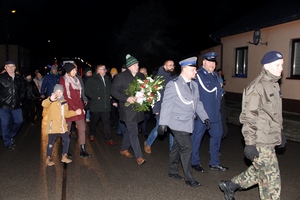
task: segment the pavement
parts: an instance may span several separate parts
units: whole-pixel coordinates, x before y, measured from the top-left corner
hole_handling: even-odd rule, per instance
[[[53,158],[55,165],[51,167],[45,165],[47,136],[41,133],[41,123],[39,118],[34,125],[24,124],[21,130],[15,139],[17,145],[13,151],[7,151],[3,144],[3,140],[0,138],[0,200],[109,200],[171,200],[175,199],[182,200],[220,200],[225,199],[218,186],[219,181],[229,179],[245,170],[249,164],[243,153],[244,145],[240,125],[231,122],[237,117],[231,116],[233,112],[228,102],[229,114],[228,135],[222,142],[220,159],[222,165],[229,167],[229,171],[225,172],[211,171],[208,166],[209,160],[209,135],[204,136],[200,153],[201,157],[201,164],[205,171],[201,173],[193,170],[194,178],[203,184],[195,189],[187,185],[184,182],[168,177],[169,146],[167,137],[157,139],[153,145],[151,154],[142,153],[147,162],[139,167],[136,162],[135,158],[128,158],[119,154],[122,138],[116,136],[116,129],[112,129],[113,138],[118,144],[112,147],[105,144],[101,122],[95,135],[96,140],[93,144],[86,140],[86,149],[93,157],[84,159],[79,156],[79,150],[78,137],[71,137],[70,151],[73,155],[71,164],[64,164],[60,161],[62,147],[60,137],[56,140],[53,152]],[[281,200],[300,200],[299,190],[300,162],[300,153],[299,142],[289,140],[285,149],[277,150],[282,182]],[[250,200],[259,199],[258,186],[253,186],[252,188],[235,192],[235,199]],[[155,119],[151,118],[148,124],[148,133],[155,125]],[[142,135],[138,135],[142,150],[145,139]],[[183,175],[181,167],[178,174]]]
[[[287,139],[288,140],[293,141],[300,142],[300,114],[296,113],[287,112],[283,112],[283,132],[284,132]],[[233,124],[240,125],[242,124],[239,121],[239,116],[241,112],[241,103],[232,101],[226,101],[226,106],[228,114],[228,122]]]

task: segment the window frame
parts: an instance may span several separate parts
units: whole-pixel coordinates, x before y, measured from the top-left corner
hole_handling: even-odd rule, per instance
[[[296,38],[298,39],[292,39],[291,42],[291,61],[289,67],[289,75],[288,79],[300,79],[300,38]],[[297,70],[294,68],[298,68],[299,74],[295,74],[293,73]],[[299,62],[296,63],[296,61],[297,61]],[[297,67],[296,65],[297,64]]]
[[[235,49],[235,72],[234,77],[236,77],[247,78],[248,74],[248,57],[249,51],[248,46],[244,46],[246,47],[239,47]],[[242,64],[243,66],[241,67],[238,65]],[[240,55],[241,54],[243,55]]]

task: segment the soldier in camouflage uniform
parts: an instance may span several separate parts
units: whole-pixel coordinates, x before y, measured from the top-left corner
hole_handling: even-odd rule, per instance
[[[282,54],[276,51],[270,51],[264,55],[261,61],[263,67],[259,76],[254,80],[250,84],[244,91],[243,94],[242,111],[240,115],[240,121],[243,125],[242,132],[246,144],[244,151],[246,157],[252,161],[252,165],[247,170],[227,181],[220,181],[219,186],[224,193],[226,200],[234,200],[234,193],[238,188],[246,189],[258,183],[259,189],[260,199],[267,199],[280,200],[281,182],[279,166],[275,150],[275,146],[284,147],[286,142],[285,136],[282,131],[282,97],[278,81],[281,77],[281,73],[283,69],[283,58]]]

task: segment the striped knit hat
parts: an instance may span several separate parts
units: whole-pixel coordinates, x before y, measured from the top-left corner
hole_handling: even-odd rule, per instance
[[[136,58],[135,58],[129,54],[127,54],[126,57],[126,66],[127,68],[133,65],[134,64],[139,63]]]

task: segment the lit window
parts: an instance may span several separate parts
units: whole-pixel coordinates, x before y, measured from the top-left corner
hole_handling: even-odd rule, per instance
[[[294,39],[292,41],[291,64],[289,69],[289,73],[290,77],[288,78],[296,79],[300,79],[300,39]]]
[[[235,67],[235,77],[247,77],[248,65],[248,47],[242,47],[240,48],[236,48],[236,52]]]

